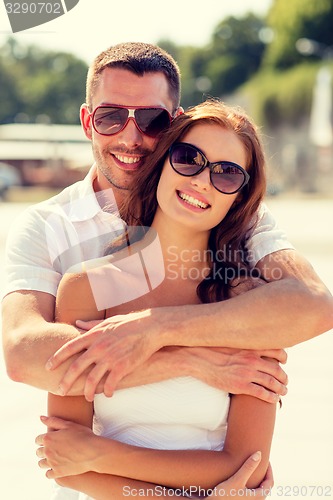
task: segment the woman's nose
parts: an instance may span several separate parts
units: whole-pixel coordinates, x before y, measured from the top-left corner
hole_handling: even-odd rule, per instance
[[[209,168],[204,168],[204,170],[191,178],[191,184],[205,191],[211,189],[210,172]]]

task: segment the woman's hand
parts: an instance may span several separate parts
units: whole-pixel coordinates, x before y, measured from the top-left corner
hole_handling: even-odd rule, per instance
[[[55,417],[41,417],[41,421],[52,431],[37,436],[35,442],[39,447],[35,453],[40,459],[38,463],[41,468],[47,469],[46,476],[50,479],[66,476],[77,475],[93,470],[93,464],[99,454],[98,442],[99,437],[94,434],[91,429],[85,426]]]
[[[237,472],[227,480],[217,485],[213,490],[206,498],[220,498],[231,497],[235,500],[240,499],[240,500],[249,497],[258,497],[265,498],[271,495],[271,490],[274,484],[272,469],[270,465],[267,470],[266,475],[259,487],[255,489],[247,489],[246,486],[247,482],[258,466],[261,460],[261,452],[256,452],[248,458]]]

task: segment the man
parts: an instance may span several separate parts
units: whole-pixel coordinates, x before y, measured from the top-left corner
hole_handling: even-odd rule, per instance
[[[115,387],[136,385],[187,373],[203,379],[208,383],[235,393],[246,393],[273,403],[286,392],[286,376],[279,366],[264,360],[265,356],[276,357],[284,362],[284,354],[279,349],[296,344],[322,333],[333,326],[332,297],[311,267],[290,245],[276,228],[269,213],[263,207],[258,224],[252,231],[247,250],[268,283],[236,298],[221,303],[148,310],[122,317],[109,318],[80,338],[80,332],[72,326],[54,323],[54,311],[57,286],[63,273],[73,264],[102,255],[106,244],[121,228],[120,220],[114,213],[114,205],[119,206],[130,188],[132,180],[171,118],[182,112],[179,101],[179,71],[173,59],[159,48],[147,44],[131,43],[117,45],[97,57],[88,73],[86,103],[81,108],[81,122],[86,135],[91,141],[96,162],[85,180],[64,190],[60,195],[27,211],[13,230],[8,241],[7,271],[9,281],[2,304],[4,348],[8,373],[11,378],[58,394],[66,394],[77,377],[69,395],[84,394],[91,400],[96,390],[110,396]],[[86,353],[71,365],[76,355],[52,371],[44,369],[47,359],[70,339],[75,339],[55,358],[53,368],[72,353],[87,349]],[[219,350],[204,350],[196,346],[225,346]],[[182,344],[192,349],[171,347],[179,344],[180,336]],[[69,366],[71,367],[60,388],[60,383]],[[111,120],[109,129],[103,113]],[[118,119],[110,118],[114,112]]]

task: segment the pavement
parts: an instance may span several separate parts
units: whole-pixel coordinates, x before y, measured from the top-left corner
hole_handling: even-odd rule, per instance
[[[319,498],[333,498],[333,365],[332,361],[333,347],[333,330],[288,350],[289,355],[287,369],[290,382],[288,395],[283,399],[283,406],[278,412],[271,457],[275,481],[275,485],[270,497],[275,500],[282,497]],[[10,381],[6,374],[3,359],[0,354],[0,383],[1,399],[0,426],[1,500],[49,500],[51,485],[37,465],[34,441],[36,435],[45,431],[38,417],[46,411],[46,397],[42,391]],[[306,198],[275,197],[267,201],[281,227],[285,229],[291,241],[309,260],[333,293],[333,200]],[[0,203],[0,289],[2,284],[4,245],[7,233],[14,217],[24,208],[24,204]]]

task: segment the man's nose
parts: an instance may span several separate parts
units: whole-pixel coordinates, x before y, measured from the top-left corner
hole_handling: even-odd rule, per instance
[[[122,131],[117,134],[117,138],[119,143],[125,145],[129,149],[136,147],[141,145],[143,141],[143,134],[138,128],[135,122],[135,119],[130,117]]]

